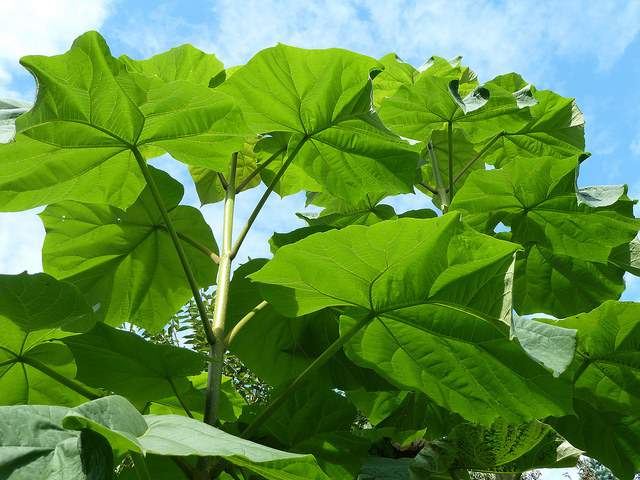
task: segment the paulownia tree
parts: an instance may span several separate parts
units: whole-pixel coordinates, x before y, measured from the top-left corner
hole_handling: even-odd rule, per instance
[[[92,31],[78,38],[65,55],[24,57],[21,62],[38,81],[35,105],[0,104],[5,131],[15,118],[15,137],[0,147],[0,209],[10,212],[46,206],[40,214],[46,233],[42,254],[44,273],[0,276],[0,454],[0,479],[287,479],[460,479],[483,472],[514,476],[533,468],[571,466],[584,451],[627,480],[640,468],[640,304],[620,301],[626,272],[639,274],[637,233],[640,227],[624,185],[577,187],[578,167],[586,160],[582,114],[573,100],[535,88],[513,72],[482,84],[468,67],[435,56],[418,70],[391,54],[378,60],[343,49],[307,50],[281,45],[261,51],[244,66],[225,70],[217,58],[186,45],[145,60],[113,57],[101,35]],[[271,237],[272,259],[256,258],[231,269],[249,231],[272,192],[285,196],[304,191],[321,213],[303,216],[309,226]],[[180,204],[184,186],[147,161],[164,153],[188,165],[202,203],[224,202],[224,228],[215,237],[198,209]],[[188,301],[195,302],[208,355],[184,346],[150,342],[138,333],[162,333],[173,315]],[[221,370],[229,351],[270,387],[269,402],[247,404]],[[266,188],[245,224],[234,237],[235,206],[244,191],[262,184]],[[417,191],[414,210],[398,212],[383,199]],[[429,196],[439,211],[425,208]]]

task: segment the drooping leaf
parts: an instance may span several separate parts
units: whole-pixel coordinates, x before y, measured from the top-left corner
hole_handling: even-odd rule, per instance
[[[382,66],[374,59],[340,49],[318,50],[304,50],[280,44],[259,53],[218,88],[234,96],[239,103],[250,126],[258,133],[283,132],[294,134],[289,144],[291,148],[300,148],[295,161],[312,178],[334,195],[348,199],[357,198],[370,191],[410,192],[419,159],[410,145],[388,131],[371,109],[372,77]]]
[[[518,422],[571,411],[569,384],[554,378],[529,358],[517,344],[509,340],[509,327],[503,323],[505,311],[511,311],[503,303],[506,273],[512,263],[516,246],[478,233],[461,223],[458,216],[452,214],[429,220],[406,219],[382,222],[369,227],[354,226],[317,234],[279,249],[272,260],[249,277],[263,284],[261,290],[268,301],[283,314],[294,317],[329,307],[349,307],[349,317],[342,317],[341,332],[354,327],[357,319],[372,318],[347,346],[347,354],[361,365],[374,369],[391,382],[422,391],[438,404],[474,422],[490,423],[500,416]],[[525,407],[519,399],[522,395],[532,400]]]
[[[99,322],[90,332],[67,338],[63,341],[71,350],[77,366],[77,378],[84,383],[91,386],[122,395],[140,408],[144,407],[148,402],[177,394],[184,394],[192,387],[186,377],[198,374],[205,369],[205,359],[202,355],[187,349],[151,343],[133,333],[122,331]]]
[[[110,480],[113,475],[113,458],[110,445],[103,437],[91,431],[76,432],[65,430],[61,427],[63,419],[68,412],[68,408],[53,406],[22,406],[0,407],[0,477],[7,480],[33,480],[37,479],[58,480],[76,479],[81,480]]]
[[[47,207],[40,215],[47,232],[43,248],[43,264],[45,271],[78,287],[93,304],[99,304],[98,316],[111,325],[118,326],[125,322],[133,323],[154,332],[163,327],[172,315],[192,297],[184,272],[159,210],[148,187],[126,212],[114,207],[70,202],[65,202]],[[204,288],[214,283],[217,267],[206,252],[210,250],[216,253],[217,249],[211,230],[198,210],[188,206],[177,205],[183,196],[183,187],[166,173],[153,168],[152,174],[162,194],[166,208],[180,238],[197,282]]]
[[[15,136],[15,121],[18,116],[26,112],[31,106],[31,104],[27,102],[17,100],[5,99],[0,98],[0,143],[7,143]]]
[[[83,396],[63,385],[50,376],[48,372],[68,378],[74,378],[76,369],[72,356],[66,347],[55,340],[75,335],[91,329],[96,320],[92,310],[75,287],[42,273],[31,275],[25,273],[18,275],[0,275],[0,372],[0,405],[37,404],[75,405],[85,400]]]
[[[125,209],[135,201],[143,186],[143,181],[133,153],[136,148],[144,155],[155,155],[164,151],[187,163],[214,168],[224,168],[231,153],[240,149],[247,131],[233,100],[223,93],[187,80],[166,81],[156,74],[149,76],[132,71],[124,62],[113,57],[103,38],[97,32],[89,32],[76,39],[68,53],[52,57],[36,56],[24,57],[21,62],[34,76],[38,84],[38,95],[34,108],[18,118],[16,124],[18,134],[14,142],[0,146],[1,208],[6,211],[19,210],[66,200],[111,204]],[[172,53],[173,60],[193,67],[199,60],[190,56],[187,48]]]
[[[634,240],[640,225],[632,216],[631,202],[622,197],[614,204],[602,207],[592,207],[594,190],[590,191],[592,200],[585,202],[583,194],[579,196],[575,186],[577,162],[576,158],[533,158],[524,157],[513,160],[501,169],[474,172],[456,195],[450,209],[461,211],[466,221],[483,231],[491,232],[499,222],[511,227],[510,240],[526,247],[526,253],[516,264],[514,291],[515,308],[520,314],[543,312],[558,316],[569,315],[595,307],[605,300],[617,297],[621,292],[622,269],[609,262],[612,253]],[[607,194],[607,203],[612,200]]]
[[[231,435],[197,420],[175,415],[149,415],[143,416],[129,403],[123,397],[109,396],[82,405],[73,409],[68,409],[59,425],[43,425],[41,434],[46,434],[53,426],[57,430],[91,430],[105,437],[114,451],[116,458],[120,458],[128,452],[178,457],[199,456],[221,457],[234,464],[243,467],[268,479],[279,480],[328,479],[318,466],[312,456],[295,454],[280,451],[251,442]],[[8,415],[15,409],[40,407],[24,407],[2,407]]]

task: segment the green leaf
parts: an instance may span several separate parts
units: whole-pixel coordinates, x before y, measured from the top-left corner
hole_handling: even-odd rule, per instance
[[[562,327],[551,323],[545,323],[515,315],[512,321],[512,335],[517,338],[523,349],[535,360],[542,365],[551,370],[556,377],[563,373],[571,364],[574,358],[576,342],[576,330]]]
[[[10,141],[15,135],[15,121],[18,116],[26,112],[31,106],[31,104],[22,101],[0,98],[0,143],[5,143]]]
[[[585,450],[587,455],[596,458],[612,470],[619,478],[632,478],[640,469],[640,457],[637,446],[640,436],[640,353],[638,346],[640,339],[640,303],[609,301],[590,312],[577,315],[557,322],[558,326],[577,329],[577,356],[573,372],[574,380],[576,417],[565,417],[554,422],[554,427],[573,444]]]
[[[637,414],[633,415],[626,415],[613,411],[603,411],[582,400],[576,399],[574,405],[576,415],[557,419],[551,423],[557,430],[575,446],[584,450],[586,455],[597,459],[610,469],[619,478],[632,478],[640,469],[640,453],[637,447],[640,441],[640,419]]]
[[[180,394],[180,400],[175,396],[168,397],[154,401],[150,405],[147,413],[157,415],[177,414],[178,415],[187,415],[184,406],[185,404],[195,419],[202,420],[204,415],[204,408],[206,401],[207,373],[205,372],[190,378],[191,382],[190,388],[185,392]],[[237,392],[234,386],[233,379],[229,377],[222,376],[219,403],[218,417],[220,421],[229,423],[236,422],[242,413],[247,404],[243,397]]]
[[[370,225],[385,220],[396,218],[395,210],[389,205],[379,203],[387,195],[383,194],[374,194],[368,193],[361,199],[355,202],[349,202],[324,194],[311,193],[307,195],[307,203],[311,203],[325,207],[319,214],[313,215],[297,214],[297,216],[303,219],[311,226],[321,226],[325,225],[335,228],[342,228],[349,225]]]
[[[89,32],[76,39],[68,53],[52,57],[36,56],[24,57],[21,62],[34,76],[38,85],[38,96],[33,109],[19,117],[16,123],[18,135],[13,143],[0,146],[0,192],[0,202],[3,210],[21,210],[65,200],[79,200],[92,203],[108,203],[125,209],[134,202],[143,187],[143,179],[132,153],[137,149],[150,156],[164,151],[185,162],[211,168],[225,168],[230,154],[240,148],[247,133],[234,101],[223,93],[187,80],[166,81],[156,74],[148,76],[130,70],[124,62],[112,56],[103,38],[97,32]],[[192,68],[198,60],[191,57],[188,50],[183,49],[168,55]],[[176,74],[184,72],[182,66]]]
[[[621,279],[623,271],[608,261],[614,252],[631,242],[637,234],[640,224],[633,218],[629,202],[623,197],[611,205],[600,207],[589,206],[611,203],[614,199],[608,189],[604,198],[596,199],[597,189],[578,194],[575,187],[577,163],[575,158],[556,159],[547,157],[537,158],[522,157],[513,160],[501,169],[474,172],[454,198],[450,209],[462,212],[465,220],[483,231],[490,232],[500,222],[511,227],[510,240],[527,247],[526,254],[517,261],[514,288],[515,309],[521,314],[543,312],[558,316],[569,315],[595,307],[606,299],[617,298],[620,292],[616,287],[616,277]]]
[[[274,386],[282,385],[292,380],[305,369],[339,336],[338,325],[338,314],[330,308],[297,318],[290,318],[283,315],[271,306],[267,306],[261,310],[235,334],[229,345],[230,350],[240,358],[245,365],[261,379]],[[322,385],[329,385],[343,389],[357,388],[362,385],[383,387],[389,385],[372,371],[355,366],[345,356],[341,351],[316,373],[315,383]],[[233,327],[243,316],[249,312],[263,299],[257,284],[250,282],[248,276],[265,265],[267,259],[253,259],[238,268],[231,283],[229,298],[229,328]],[[261,348],[255,348],[255,338],[261,338]]]
[[[280,451],[236,437],[197,420],[175,415],[141,415],[123,397],[109,396],[69,410],[62,422],[64,428],[73,430],[90,429],[103,436],[108,440],[117,455],[123,455],[127,452],[180,457],[197,456],[221,457],[234,464],[243,467],[268,479],[281,480],[328,479],[318,466],[312,456],[295,454]]]
[[[453,127],[462,129],[469,140],[474,143],[482,143],[504,131],[518,130],[528,123],[531,117],[528,109],[520,107],[515,96],[500,86],[490,83],[482,87],[475,87],[475,79],[465,83],[464,73],[446,74],[431,73],[427,70],[411,85],[402,85],[393,96],[384,100],[380,108],[380,115],[385,124],[393,131],[403,136],[422,142],[428,141],[434,131],[441,130],[451,123]],[[468,92],[470,86],[476,88]]]
[[[431,442],[418,454],[410,468],[413,474],[423,474],[419,478],[429,478],[434,474],[444,474],[461,470],[464,474],[467,470],[500,473],[519,473],[537,468],[551,468],[575,466],[582,452],[570,446],[549,426],[540,422],[533,422],[517,425],[498,420],[488,428],[466,423],[458,425],[445,438]]]
[[[190,166],[189,171],[194,181],[198,196],[202,205],[217,203],[225,198],[226,191],[225,186],[221,184],[220,175],[217,171],[208,168],[197,166]],[[237,184],[243,181],[257,169],[256,156],[254,152],[255,138],[250,141],[245,142],[243,149],[239,152],[237,158],[236,174]],[[244,190],[257,186],[260,182],[260,178],[256,175],[247,185]]]
[[[0,329],[2,333],[0,340],[0,405],[29,404],[39,403],[44,404],[75,405],[86,399],[83,396],[52,378],[48,372],[69,378],[75,377],[75,366],[71,354],[64,345],[51,341],[78,334],[90,329],[95,323],[93,312],[76,288],[42,273],[31,275],[24,273],[19,275],[0,275]]]
[[[154,332],[162,328],[173,314],[193,296],[186,281],[183,270],[171,239],[148,187],[126,212],[114,207],[69,202],[65,202],[47,207],[40,215],[47,232],[43,248],[43,263],[45,271],[78,287],[93,304],[100,305],[97,314],[107,323],[118,326],[125,322],[133,323]],[[177,205],[183,196],[183,187],[166,173],[153,168],[152,173],[161,192],[170,217],[179,235],[198,284],[203,288],[214,284],[217,267],[206,252],[210,249],[217,253],[217,247],[210,229],[199,211],[192,207]]]
[[[217,59],[215,55],[206,53],[189,44],[185,44],[144,60],[135,60],[123,54],[119,59],[125,64],[128,70],[151,77],[157,77],[166,82],[181,81],[187,81],[208,87],[212,78],[221,73],[224,69],[222,62]]]
[[[564,157],[577,155],[584,151],[585,146],[584,133],[584,118],[574,99],[566,98],[547,90],[533,90],[533,96],[536,102],[530,109],[531,119],[519,129],[508,130],[489,148],[484,157],[484,161],[499,167],[509,162],[514,158],[525,156],[539,157],[544,156]],[[515,92],[527,86],[525,81],[516,74],[510,74],[497,77],[489,83],[499,85],[508,91]]]
[[[465,134],[463,129],[455,128],[452,132],[452,155],[454,179],[460,177],[455,184],[457,189],[461,186],[472,171],[480,169],[484,169],[484,161],[473,161],[478,158],[478,152],[474,144],[469,141]],[[449,169],[448,164],[449,148],[447,128],[433,131],[431,138],[435,155],[438,160],[440,175],[444,185],[449,185]],[[433,171],[432,162],[426,162],[421,168],[422,181],[433,187],[437,185]],[[420,185],[416,187],[428,195],[432,195],[427,189]]]
[[[456,214],[433,219],[406,219],[382,222],[369,227],[354,226],[317,234],[279,249],[272,260],[250,278],[263,284],[261,290],[268,301],[286,316],[298,316],[329,307],[348,307],[349,317],[343,317],[341,330],[349,328],[360,318],[374,317],[346,347],[348,355],[360,365],[374,369],[391,382],[422,391],[438,404],[472,421],[488,424],[501,416],[517,423],[551,415],[562,415],[571,411],[569,384],[553,378],[527,356],[517,344],[509,340],[508,326],[503,323],[505,310],[510,312],[509,294],[505,296],[508,306],[503,305],[506,273],[512,263],[517,246],[480,234],[462,224]],[[531,400],[525,407],[519,399],[525,396]]]
[[[379,61],[385,69],[377,75],[373,81],[374,106],[379,109],[382,100],[393,95],[402,85],[413,85],[419,74],[418,70],[410,64],[405,62],[396,53],[390,53],[379,59]]]
[[[339,49],[317,50],[304,50],[280,44],[259,53],[218,88],[234,96],[239,103],[250,126],[258,133],[283,132],[294,133],[290,146],[303,144],[295,159],[298,165],[327,191],[345,199],[357,198],[370,191],[410,192],[418,159],[410,145],[388,131],[371,109],[372,77],[382,66],[372,58]]]
[[[364,465],[357,479],[360,480],[409,480],[409,466],[412,460],[409,458],[402,458],[396,459],[381,457],[370,456]]]
[[[33,406],[16,406],[14,407],[0,407],[0,477],[7,480],[32,480],[36,479],[59,480],[77,479],[82,480],[111,480],[113,472],[113,459],[110,445],[103,437],[91,431],[73,432],[61,428],[62,421],[69,409],[61,407]]]
[[[205,369],[205,359],[202,355],[187,349],[151,343],[133,333],[119,330],[99,322],[90,332],[65,339],[64,343],[69,347],[76,361],[78,379],[88,385],[122,395],[138,407],[143,408],[148,402],[177,394],[183,394],[191,388],[191,384],[186,377],[198,374]]]

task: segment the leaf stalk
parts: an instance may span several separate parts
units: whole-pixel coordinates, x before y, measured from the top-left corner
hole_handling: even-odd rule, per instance
[[[449,204],[449,196],[440,171],[438,162],[437,157],[435,153],[432,141],[430,140],[428,143],[428,153],[431,163],[434,176],[436,183],[436,189],[440,199],[441,204],[440,207],[445,214],[448,210]]]
[[[138,149],[134,147],[132,150],[144,177],[162,217],[173,243],[196,303],[207,340],[211,345],[215,340],[210,323],[208,318],[207,311],[201,296],[200,291],[179,237],[172,223],[163,201],[162,196],[153,178],[145,160]]]
[[[325,364],[349,341],[366,325],[374,318],[375,314],[372,312],[362,318],[342,335],[341,335],[326,349],[302,372],[295,378],[279,396],[272,401],[266,409],[262,411],[242,433],[242,437],[246,438],[250,438],[252,434],[268,420],[270,416],[278,410],[304,381]]]

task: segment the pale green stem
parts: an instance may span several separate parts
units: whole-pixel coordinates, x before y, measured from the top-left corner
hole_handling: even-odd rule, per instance
[[[94,400],[100,398],[101,396],[90,390],[78,382],[62,375],[40,361],[30,357],[16,357],[16,361],[23,363],[32,367],[68,388],[85,397],[90,400]]]
[[[306,140],[306,137],[298,144],[292,153],[288,156],[283,165],[277,173],[258,202],[256,206],[248,218],[247,222],[238,236],[232,250],[231,258],[234,258],[237,254],[245,238],[258,215],[271,193],[281,178],[304,144]]]
[[[221,380],[226,347],[225,340],[225,326],[231,276],[232,250],[232,235],[236,189],[237,152],[231,158],[229,177],[225,195],[223,219],[223,228],[215,299],[214,303],[213,334],[215,341],[210,347],[210,357],[208,373],[207,398],[205,408],[204,421],[212,426],[217,422],[220,399]]]
[[[266,409],[257,416],[254,420],[242,433],[243,438],[250,438],[253,433],[268,420],[271,415],[280,408],[295,391],[309,377],[325,364],[374,317],[374,314],[368,314],[361,319],[348,330],[340,336],[300,374],[295,378],[279,396],[272,401]]]
[[[262,301],[257,305],[238,322],[228,334],[225,339],[225,344],[230,345],[233,341],[233,340],[242,328],[259,312],[265,308],[269,303],[265,301]]]
[[[454,195],[453,159],[453,130],[452,123],[451,120],[448,124],[447,132],[448,140],[448,169],[449,189],[448,187],[449,198],[452,199]]]
[[[428,146],[428,152],[431,163],[434,176],[436,183],[436,189],[440,198],[441,205],[440,206],[441,210],[445,213],[448,211],[449,203],[449,199],[446,186],[444,184],[441,174],[437,158],[434,150],[432,141],[429,141]]]
[[[476,156],[467,163],[455,177],[453,181],[454,184],[474,165],[476,161],[480,159],[497,140],[506,133],[503,131],[494,136],[481,150]]]
[[[199,312],[204,331],[209,345],[215,340],[212,332],[211,325],[208,319],[206,308],[203,302],[198,286],[179,237],[172,223],[163,201],[162,196],[153,178],[145,160],[137,148],[133,148],[133,152],[135,157],[162,217],[171,238],[190,287]]]
[[[287,149],[283,148],[273,154],[266,160],[258,165],[256,169],[251,172],[243,181],[239,183],[238,187],[236,189],[237,193],[241,192],[255,177],[257,175],[267,166],[271,163],[280,155]]]

